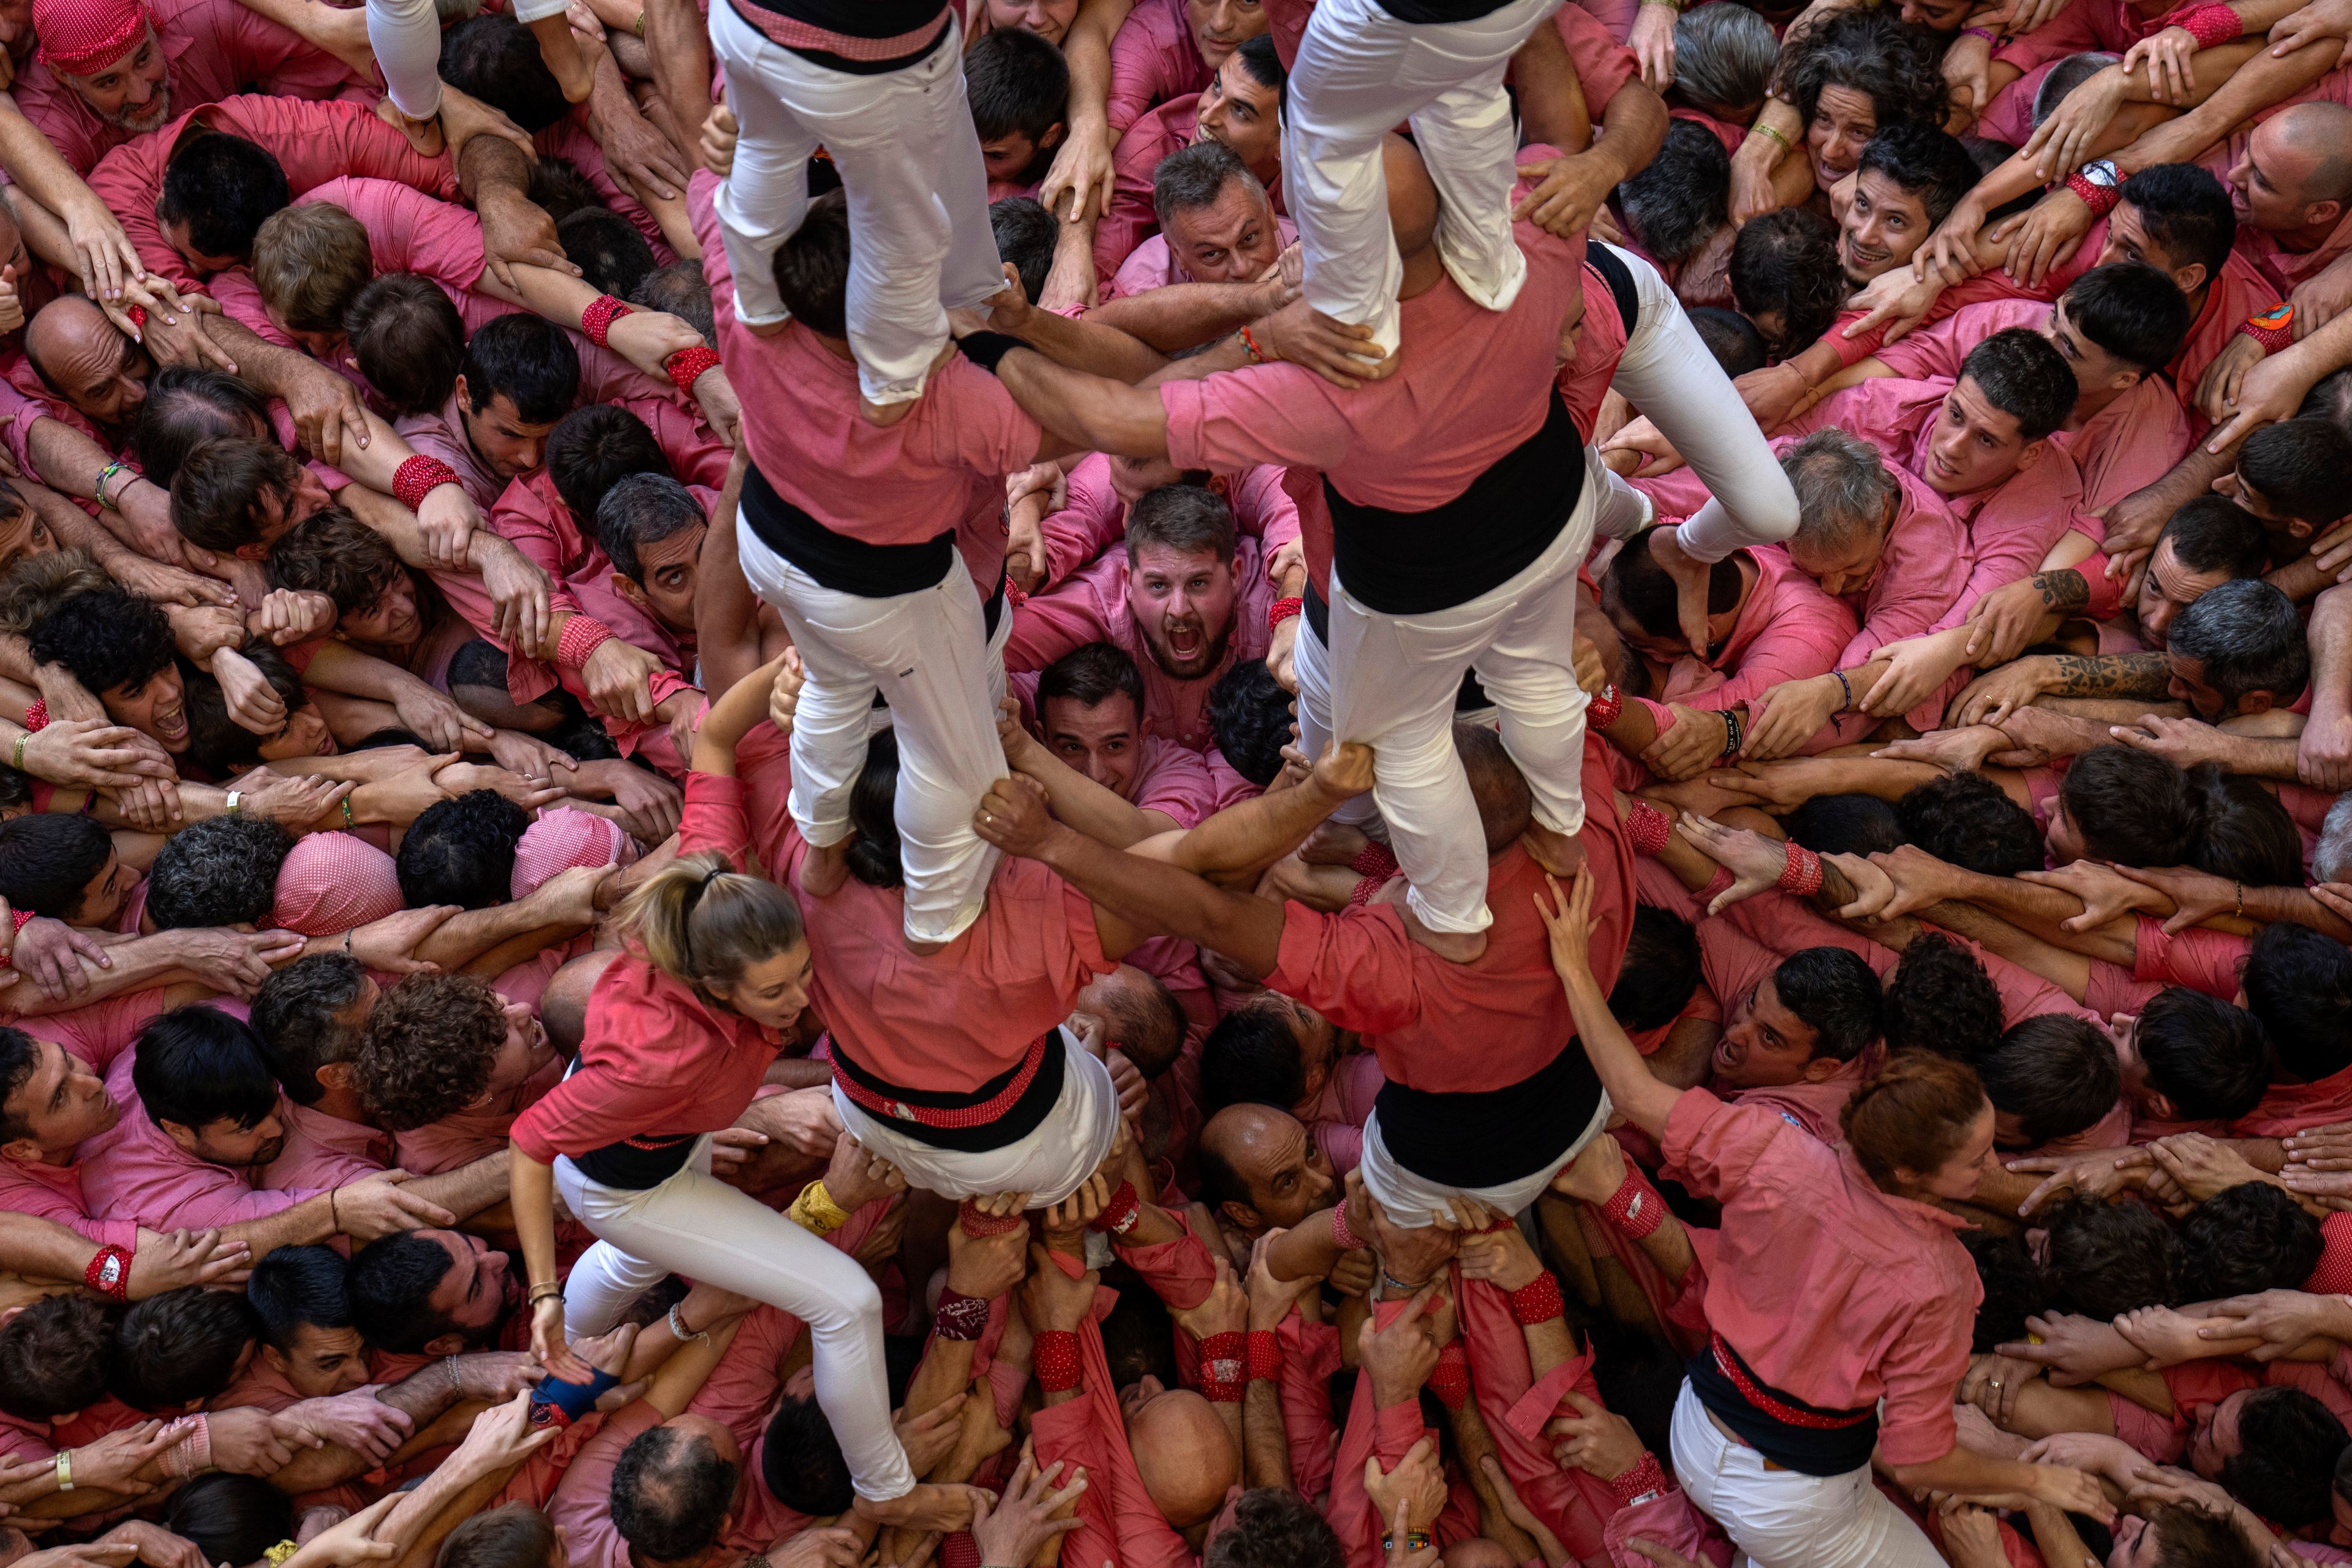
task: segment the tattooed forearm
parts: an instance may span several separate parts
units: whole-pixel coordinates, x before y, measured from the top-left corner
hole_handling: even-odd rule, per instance
[[[2089,596],[2089,584],[2081,573],[2071,567],[2037,574],[2032,580],[2044,608],[2058,611],[2068,611],[2079,608],[2087,603]]]
[[[2045,689],[2053,696],[2099,698],[2162,698],[2168,693],[2170,676],[2167,657],[2159,652],[2124,655],[2054,656],[2054,682]]]

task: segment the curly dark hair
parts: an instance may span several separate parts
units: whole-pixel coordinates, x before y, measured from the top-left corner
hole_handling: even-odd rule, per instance
[[[293,527],[274,544],[263,566],[270,587],[326,593],[341,615],[367,611],[405,567],[387,542],[346,509],[338,506],[325,509]]]
[[[1967,947],[1940,932],[1923,928],[1903,952],[1885,996],[1884,1036],[1890,1050],[1925,1049],[1976,1064],[1998,1044],[2005,1024],[2000,997],[1984,966]]]
[[[1232,1526],[1216,1536],[1203,1561],[1203,1568],[1340,1568],[1346,1556],[1335,1531],[1320,1511],[1294,1491],[1265,1486],[1244,1493],[1235,1504]]]
[[[530,822],[528,812],[493,791],[478,790],[435,804],[418,816],[403,842],[395,864],[404,903],[413,908],[446,904],[478,910],[508,900],[517,846]]]
[[[483,1094],[508,1030],[499,998],[486,982],[461,973],[412,974],[383,996],[369,1016],[354,1063],[353,1084],[381,1126],[396,1133],[426,1126],[464,1108]]]
[[[1984,875],[2008,877],[2026,869],[2040,869],[2045,862],[2044,844],[2032,815],[1981,773],[1967,772],[1934,780],[1908,791],[1895,805],[1905,831],[1914,844],[1942,860]]]
[[[1906,121],[1940,127],[1948,96],[1939,68],[1944,40],[1926,28],[1905,24],[1890,10],[1850,10],[1830,14],[1784,47],[1776,90],[1795,105],[1804,123],[1811,125],[1823,89],[1837,86],[1870,98],[1878,131]]]
[[[2177,1303],[2183,1247],[2176,1232],[2166,1220],[2146,1205],[2077,1200],[2052,1211],[2043,1278],[2053,1308],[2104,1321],[2148,1306]]]
[[[2323,1248],[2321,1226],[2284,1188],[2251,1180],[2226,1189],[2197,1205],[2179,1225],[2183,1248],[2182,1289],[2193,1300],[2216,1300],[2274,1289],[2301,1290],[2319,1263]]]
[[[28,640],[35,663],[61,665],[90,693],[100,697],[118,689],[134,690],[174,661],[176,649],[169,624],[156,605],[116,587],[71,594],[33,626]]]
[[[1784,208],[1755,218],[1739,229],[1733,247],[1728,274],[1739,311],[1754,321],[1769,313],[1779,313],[1782,323],[1779,334],[1766,333],[1769,348],[1778,358],[1792,357],[1819,339],[1838,318],[1849,289],[1837,256],[1838,231],[1826,218],[1805,208]]]
[[[147,910],[159,930],[231,926],[263,921],[274,906],[278,875],[296,839],[277,822],[250,816],[218,816],[194,823],[172,835],[157,854],[149,875]]]
[[[273,1069],[289,1097],[301,1105],[314,1104],[325,1092],[316,1075],[323,1066],[351,1061],[357,1052],[361,1031],[341,1022],[337,1016],[356,1002],[366,984],[366,971],[352,958],[341,952],[314,953],[272,973],[252,999],[249,1026],[263,1043]]]

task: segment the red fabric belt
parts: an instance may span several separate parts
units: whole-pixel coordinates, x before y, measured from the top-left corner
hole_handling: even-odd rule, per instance
[[[1875,1415],[1874,1406],[1834,1416],[1792,1407],[1748,1376],[1720,1332],[1712,1335],[1712,1351],[1717,1368],[1751,1405],[1784,1425],[1816,1430],[1835,1430],[1857,1426]]]
[[[1035,1079],[1048,1045],[1058,1046],[1058,1030],[1049,1030],[1028,1047],[1017,1070],[1003,1089],[984,1100],[956,1107],[918,1106],[871,1089],[846,1071],[835,1072],[835,1084],[856,1104],[878,1116],[939,1129],[962,1129],[983,1125],[1002,1118],[1022,1100]]]

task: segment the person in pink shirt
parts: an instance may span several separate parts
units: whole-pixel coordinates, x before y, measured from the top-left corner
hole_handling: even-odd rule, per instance
[[[1258,464],[1234,475],[1181,470],[1167,462],[1111,457],[1094,451],[1080,458],[1067,474],[1063,508],[1043,513],[1036,525],[1044,554],[1033,595],[1059,586],[1124,542],[1131,509],[1145,495],[1165,485],[1199,485],[1223,498],[1231,508],[1235,534],[1255,542],[1278,589],[1286,559],[1299,554],[1298,509],[1284,486],[1282,468]]]
[[[2223,175],[2242,222],[2235,247],[2285,300],[2352,251],[2352,179],[2346,176],[2338,154],[2352,134],[2352,106],[2317,100],[2286,108],[2224,146],[2228,165]]]
[[[251,89],[318,100],[373,101],[373,83],[362,80],[344,64],[247,6],[225,0],[42,0],[33,6],[32,26],[41,41],[34,60],[18,74],[10,90],[19,108],[78,174],[87,175],[104,153],[161,125],[173,113]]]
[[[1863,1563],[1932,1565],[1942,1561],[1919,1530],[1867,1483],[1874,1453],[1907,1485],[1931,1484],[1961,1494],[2015,1491],[2105,1518],[2113,1511],[2093,1479],[2074,1470],[1987,1458],[1958,1445],[1951,1400],[1968,1363],[1974,1309],[1982,1292],[1973,1265],[1952,1234],[1960,1223],[1929,1200],[1970,1196],[1991,1159],[1994,1114],[1972,1069],[1918,1054],[1893,1063],[1858,1090],[1841,1118],[1849,1142],[1833,1151],[1764,1109],[1727,1106],[1702,1089],[1677,1090],[1654,1079],[1612,1016],[1586,957],[1595,889],[1584,873],[1543,913],[1570,1006],[1613,1104],[1664,1145],[1670,1174],[1722,1198],[1726,1211],[1707,1282],[1712,1348],[1694,1361],[1674,1417],[1675,1468],[1695,1501],[1764,1568],[1859,1568]]]
[[[1118,139],[1113,153],[1114,191],[1094,231],[1097,275],[1107,283],[1158,225],[1155,197],[1157,169],[1168,155],[1204,141],[1217,141],[1231,149],[1259,182],[1274,212],[1285,212],[1281,184],[1281,115],[1287,74],[1270,42],[1248,43],[1234,50],[1195,99],[1180,98],[1141,117]]]
[[[1199,92],[1242,43],[1266,31],[1267,18],[1255,0],[1144,0],[1133,7],[1111,42],[1109,85],[1105,105],[1108,131],[1115,142],[1143,115],[1165,101]]]
[[[1004,658],[1011,670],[1037,670],[1087,642],[1109,641],[1129,654],[1143,672],[1143,714],[1155,735],[1197,751],[1211,743],[1207,700],[1215,683],[1235,664],[1265,656],[1269,641],[1268,612],[1278,597],[1295,597],[1305,578],[1303,566],[1292,566],[1280,584],[1269,582],[1259,542],[1236,536],[1234,510],[1222,497],[1196,485],[1176,483],[1148,491],[1128,510],[1125,552],[1112,554],[1050,592],[1033,596],[1015,609]]]
[[[1109,299],[1121,300],[1173,285],[1254,283],[1267,276],[1297,237],[1295,225],[1276,215],[1258,177],[1221,142],[1204,140],[1164,157],[1153,174],[1153,208],[1160,230],[1137,245],[1110,279]],[[1128,317],[1106,310],[1098,318],[1120,325]]]

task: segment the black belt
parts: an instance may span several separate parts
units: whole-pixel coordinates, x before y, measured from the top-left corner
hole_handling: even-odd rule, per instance
[[[1582,1047],[1572,1039],[1544,1067],[1517,1083],[1490,1091],[1442,1093],[1413,1089],[1391,1080],[1375,1099],[1381,1142],[1398,1164],[1436,1185],[1458,1189],[1496,1187],[1521,1180],[1550,1165],[1591,1126],[1601,1103],[1602,1087]]]
[[[741,492],[740,510],[757,536],[779,555],[826,589],[869,598],[893,597],[937,586],[953,563],[955,530],[949,529],[919,543],[887,545],[871,544],[835,531],[777,493],[756,465],[749,467]]]

